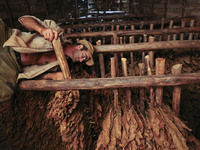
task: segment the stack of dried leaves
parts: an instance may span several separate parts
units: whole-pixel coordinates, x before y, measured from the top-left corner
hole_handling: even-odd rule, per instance
[[[74,90],[70,90],[66,91],[57,91],[52,101],[48,104],[48,108],[47,117],[49,118],[53,118],[53,119],[57,125],[59,125],[62,140],[65,144],[65,148],[68,149],[72,149],[76,150],[81,149],[86,149],[86,147],[92,143],[89,142],[91,137],[90,130],[91,132],[91,126],[90,119],[88,113],[88,108],[84,105],[78,105],[79,99],[79,92]]]
[[[169,107],[165,106],[162,109],[158,107],[154,108],[149,108],[146,113],[146,117],[141,113],[136,111],[133,107],[129,109],[125,107],[118,107],[118,109],[114,111],[113,108],[111,108],[103,121],[102,130],[99,136],[96,147],[97,150],[102,149],[109,149],[107,150],[114,149],[118,150],[121,149],[178,149],[183,150],[189,149],[189,146],[193,148],[197,147],[198,143],[192,144],[191,139],[188,147],[188,141],[189,133],[190,129],[178,118],[174,114]]]

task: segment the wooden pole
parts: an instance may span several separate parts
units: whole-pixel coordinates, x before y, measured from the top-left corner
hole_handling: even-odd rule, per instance
[[[184,28],[185,26],[186,21],[183,19],[181,22],[181,28]],[[180,36],[180,40],[184,40],[184,33],[181,33]]]
[[[194,19],[190,21],[190,27],[194,27],[194,22],[195,20]],[[189,37],[188,40],[192,40],[193,34],[194,33],[189,33]]]
[[[121,58],[122,66],[123,73],[124,77],[127,77],[128,76],[127,69],[127,59],[125,58]],[[126,91],[126,97],[127,107],[130,108],[131,106],[131,93],[130,89],[127,88]]]
[[[130,52],[130,58],[132,67],[134,64],[134,57],[133,52]],[[129,38],[129,42],[130,44],[134,43],[134,36],[130,36]]]
[[[169,27],[169,29],[172,29],[173,25],[173,20],[170,20]],[[171,36],[170,33],[167,37],[167,41],[170,41]]]
[[[70,71],[66,58],[64,54],[62,45],[61,44],[60,38],[59,37],[56,41],[55,38],[52,43],[53,43],[53,45],[58,61],[64,77],[66,79],[71,79],[71,75]]]
[[[120,37],[120,44],[123,44],[123,37]],[[123,58],[123,53],[120,53],[121,58]]]
[[[114,53],[115,61],[116,72],[120,71],[119,70],[118,57],[118,53]],[[117,38],[118,40],[117,35],[113,35],[113,43],[114,45],[118,43]]]
[[[111,45],[106,45],[94,46],[95,52],[99,53],[110,52],[129,52],[138,51],[142,51],[147,50],[145,51],[152,50],[158,50],[180,48],[199,48],[200,46],[200,41],[198,40],[187,40],[181,41],[175,40],[177,41],[166,41],[154,42],[150,44],[148,43],[143,43],[127,44],[119,45],[121,44]]]
[[[200,73],[188,73],[190,74],[172,75],[167,75],[139,76],[122,77],[110,78],[93,78],[81,79],[61,80],[26,80],[19,83],[19,89],[24,90],[39,90],[44,91],[63,90],[67,90],[71,89],[72,90],[76,89],[81,90],[88,90],[101,89],[116,88],[120,88],[141,87],[162,86],[174,86],[188,84],[193,84],[200,83]]]
[[[157,58],[156,61],[156,75],[163,75],[165,71],[165,59],[163,58]],[[156,87],[156,104],[159,104],[157,105],[162,106],[163,100],[162,101],[163,97],[163,87]]]
[[[65,38],[80,37],[89,37],[106,36],[111,36],[116,35],[120,36],[133,35],[131,36],[138,35],[150,35],[167,34],[179,33],[192,32],[200,32],[200,27],[185,27],[183,28],[178,28],[166,29],[162,29],[146,30],[137,30],[131,31],[133,30],[122,31],[124,30],[116,31],[108,31],[102,32],[104,31],[98,32],[90,32],[82,33],[78,33],[64,34]]]
[[[13,29],[14,26],[13,17],[8,3],[7,0],[4,0],[4,4],[6,8],[6,10],[8,14],[10,22],[10,25]]]
[[[118,109],[118,103],[119,105],[118,98],[118,90],[116,89],[113,90],[114,94],[114,110],[117,111]],[[115,59],[113,56],[111,59],[111,76],[112,78],[116,77],[115,64]]]
[[[46,17],[49,18],[48,8],[46,2],[46,0],[43,0],[44,7],[45,9]]]
[[[179,116],[180,108],[181,91],[181,87],[179,86],[175,86],[173,90],[173,96],[172,103],[172,107],[175,112],[177,116]],[[171,70],[173,75],[179,75],[181,74],[182,64],[178,64],[171,67],[173,68]]]
[[[102,53],[100,53],[99,55],[98,53],[99,61],[100,69],[102,79],[103,78],[105,78],[105,68],[104,61],[104,57]],[[101,41],[99,39],[96,43],[97,46],[101,45]]]
[[[164,24],[165,18],[162,18],[161,23],[161,30],[164,29]],[[159,40],[160,41],[162,41],[162,37],[163,39],[162,35],[160,35]]]
[[[145,100],[144,97],[144,89],[142,86],[140,89],[140,108],[142,113],[144,114],[145,110],[145,106],[144,101]],[[145,64],[144,63],[140,63],[138,64],[139,68],[140,76],[143,76],[145,71]]]
[[[151,70],[155,69],[154,68],[154,51],[149,51],[148,53],[149,57]],[[149,43],[150,43],[154,42],[155,38],[156,37],[150,36],[149,37]]]
[[[147,69],[147,73],[150,77],[152,75],[150,65],[149,56],[147,55],[146,54],[145,59]],[[150,95],[149,96],[150,100],[150,104],[153,108],[154,106],[154,91],[153,87],[150,87]]]

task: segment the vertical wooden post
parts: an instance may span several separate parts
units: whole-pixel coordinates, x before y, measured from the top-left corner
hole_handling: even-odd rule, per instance
[[[120,37],[120,44],[123,44],[123,37]],[[123,53],[120,53],[121,58],[123,58]]]
[[[89,42],[92,43],[92,39],[93,38],[89,37]],[[88,31],[91,32],[91,27],[90,28],[89,26]]]
[[[173,20],[170,20],[169,27],[170,30],[173,26]],[[167,41],[170,41],[171,35],[168,35],[167,37]]]
[[[127,77],[128,76],[127,69],[127,59],[125,58],[121,58],[123,73],[124,77]],[[127,107],[130,108],[131,106],[131,93],[130,89],[126,88],[126,95]]]
[[[184,17],[185,11],[185,0],[181,0],[183,1],[182,4],[182,12],[181,17]]]
[[[100,1],[96,0],[96,4],[97,10],[96,8],[97,12],[97,16],[99,16],[99,2]]]
[[[75,2],[75,18],[76,20],[79,16],[78,15],[78,4],[77,0],[73,1]]]
[[[161,23],[161,29],[164,29],[164,18],[162,18]],[[162,41],[162,35],[160,35],[159,40],[160,41]]]
[[[103,45],[105,45],[105,37],[103,37]],[[105,25],[103,25],[103,31],[105,31]]]
[[[173,41],[177,40],[177,34],[173,34]],[[177,26],[175,26],[172,28],[177,28]]]
[[[46,0],[43,0],[44,7],[45,9],[46,17],[49,18],[48,8],[47,7]]]
[[[149,51],[148,53],[150,61],[150,66],[153,71],[154,65],[154,51]],[[149,43],[153,43],[155,39],[155,37],[151,36],[149,38]]]
[[[145,110],[144,97],[144,89],[142,86],[140,89],[140,108],[142,113],[144,114]],[[145,64],[144,63],[140,63],[138,64],[140,75],[141,76],[143,76],[145,71]]]
[[[164,17],[166,18],[167,17],[168,5],[168,0],[165,0],[164,7]]]
[[[10,25],[13,29],[14,26],[13,17],[8,3],[7,0],[4,0],[4,4],[6,8],[6,10],[8,14],[10,22]]]
[[[142,62],[145,63],[145,51],[142,51]],[[147,35],[146,34],[142,35],[144,36],[144,43],[147,42]]]
[[[100,67],[101,77],[104,78],[105,78],[105,71],[104,58],[103,54],[98,54]],[[99,39],[96,43],[96,45],[101,45],[101,41]]]
[[[133,60],[134,56],[133,58],[133,52],[130,52],[131,65],[134,65],[134,58]],[[134,40],[134,36],[131,36],[129,39],[129,43],[132,44],[130,43],[134,43],[135,39]],[[135,30],[135,26],[133,25],[131,25],[131,30]]]
[[[115,64],[115,59],[113,56],[111,59],[111,77],[116,77],[116,72],[115,67],[116,69]],[[113,90],[114,94],[114,110],[117,111],[118,107],[118,102],[119,104],[118,99],[118,90],[116,89]]]
[[[118,57],[118,53],[114,53],[115,61],[116,72],[120,71],[119,70]],[[113,44],[117,44],[118,43],[117,39],[118,39],[116,34],[114,35],[113,36]]]
[[[156,75],[163,75],[165,71],[165,59],[163,58],[157,58],[156,61]],[[163,99],[162,101],[163,97],[163,87],[156,87],[156,103],[160,106],[162,106],[162,103]]]
[[[130,58],[132,67],[134,64],[134,59],[133,52],[130,52]],[[134,36],[130,36],[129,39],[129,43],[131,43],[129,44],[134,43]]]
[[[173,96],[172,103],[172,107],[175,112],[178,117],[179,115],[180,109],[180,105],[181,91],[181,86],[175,86],[173,90]],[[182,64],[179,64],[172,66],[172,70],[171,68],[172,74],[177,75],[181,74]]]
[[[147,73],[150,77],[152,75],[150,65],[149,59],[149,55],[146,55],[145,57],[145,61],[147,68]],[[151,107],[154,107],[154,92],[153,87],[150,87],[150,94],[149,99],[150,97],[150,103]]]
[[[181,28],[185,27],[185,20],[184,18],[181,22]],[[180,40],[183,40],[184,38],[184,33],[181,33],[180,36]]]
[[[194,20],[193,18],[190,22],[190,27],[194,27]],[[189,37],[188,40],[192,40],[193,34],[194,33],[189,33]]]
[[[84,29],[83,27],[83,33],[87,32],[86,31],[85,27]],[[85,40],[86,40],[86,38],[82,38]]]

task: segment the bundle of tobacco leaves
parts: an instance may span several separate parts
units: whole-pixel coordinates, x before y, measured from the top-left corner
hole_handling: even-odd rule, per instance
[[[183,150],[196,148],[200,145],[198,141],[194,141],[188,140],[192,137],[190,134],[191,129],[190,129],[177,117],[175,115],[167,105],[162,108],[158,107],[147,109],[145,117],[138,109],[137,112],[133,106],[129,110],[126,106],[124,107],[119,107],[115,111],[112,106],[103,121],[102,130],[98,138],[96,148],[97,150],[106,149],[110,150],[111,149],[117,149],[115,150],[125,149],[129,150],[130,149],[174,149]]]

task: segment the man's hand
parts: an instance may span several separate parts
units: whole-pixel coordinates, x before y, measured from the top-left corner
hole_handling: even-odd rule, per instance
[[[50,28],[43,28],[40,32],[40,33],[45,39],[46,40],[50,41],[50,43],[53,39],[57,39],[58,37],[58,31],[55,30]]]

